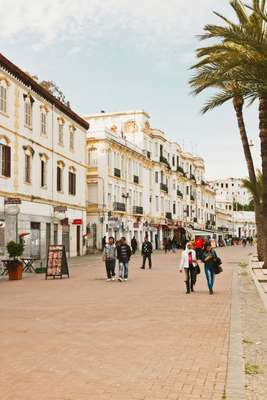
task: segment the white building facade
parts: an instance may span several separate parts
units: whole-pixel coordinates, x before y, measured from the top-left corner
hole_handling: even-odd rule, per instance
[[[68,255],[73,256],[85,254],[86,214],[86,200],[84,186],[86,179],[86,134],[89,124],[48,92],[33,79],[0,54],[0,213],[0,252],[3,257],[7,242],[23,236],[26,244],[24,255],[33,257],[45,261],[48,244],[64,244]]]
[[[87,211],[88,221],[87,230],[89,241],[89,247],[101,247],[102,237],[111,235],[115,237],[126,236],[128,242],[134,235],[139,245],[147,233],[155,248],[161,248],[164,238],[175,237],[177,242],[181,242],[186,234],[187,228],[206,229],[215,229],[215,193],[204,180],[205,169],[203,159],[184,152],[178,144],[167,139],[165,133],[150,126],[148,113],[141,111],[131,111],[118,113],[102,113],[84,117],[90,124],[87,142],[87,160],[88,164],[87,185]]]
[[[243,187],[242,183],[242,179],[236,178],[230,178],[226,179],[216,180],[209,183],[216,193],[216,203],[218,207],[227,211],[232,211],[235,203],[239,203],[243,206],[245,205],[249,205],[252,199],[251,195],[247,189]]]

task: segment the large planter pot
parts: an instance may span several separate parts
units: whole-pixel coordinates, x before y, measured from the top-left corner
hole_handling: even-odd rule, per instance
[[[21,280],[22,278],[23,268],[23,264],[21,261],[17,260],[10,260],[7,265],[8,272],[9,276],[9,280]]]

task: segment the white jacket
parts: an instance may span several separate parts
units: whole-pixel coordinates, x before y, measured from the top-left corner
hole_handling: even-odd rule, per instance
[[[188,249],[187,249],[183,251],[181,258],[180,266],[180,270],[182,270],[184,268],[189,268],[189,264]],[[198,264],[197,263],[196,254],[195,250],[191,249],[193,250],[190,250],[192,254],[192,260],[194,265]]]

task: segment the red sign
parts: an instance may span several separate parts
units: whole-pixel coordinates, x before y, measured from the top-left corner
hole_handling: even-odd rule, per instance
[[[77,225],[82,225],[82,219],[74,219],[72,223],[72,224]]]

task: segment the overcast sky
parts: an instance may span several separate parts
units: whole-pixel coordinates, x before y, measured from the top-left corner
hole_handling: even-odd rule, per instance
[[[112,111],[143,109],[150,114],[152,126],[163,130],[170,137],[178,141],[186,150],[199,154],[205,158],[208,178],[235,176],[242,177],[247,175],[234,113],[230,104],[203,116],[199,112],[205,96],[195,98],[191,96],[188,81],[191,73],[188,68],[194,63],[194,49],[199,45],[196,35],[201,34],[204,24],[218,20],[212,13],[212,9],[231,16],[229,0],[199,0],[195,2],[180,0],[82,0],[0,0],[0,9],[4,10],[4,16],[1,20],[0,39],[0,52],[23,69],[37,75],[39,79],[54,80],[62,89],[74,110],[81,114],[95,113],[101,110]],[[259,166],[257,104],[251,108],[245,110],[248,132],[255,145],[253,149],[257,165]]]

